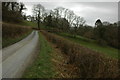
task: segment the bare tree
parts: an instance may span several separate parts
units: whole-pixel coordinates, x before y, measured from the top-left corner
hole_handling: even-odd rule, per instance
[[[58,7],[54,9],[58,11],[58,14],[60,18],[64,17],[65,10],[66,9],[62,7]]]
[[[59,9],[57,8],[56,7],[53,11],[54,16],[56,19],[56,21],[59,17],[60,19]]]
[[[43,22],[45,18],[49,15],[50,15],[50,11],[49,10],[45,10],[43,14],[42,15],[42,19],[41,17],[42,22]]]
[[[20,13],[27,8],[25,6],[23,3],[20,3],[19,6],[19,11]]]
[[[40,4],[36,4],[38,5],[34,5],[33,9],[33,13],[36,17],[37,19],[38,27],[40,30],[40,23],[45,10],[45,8]]]
[[[76,18],[76,16],[73,11],[69,10],[68,9],[67,13],[66,17],[67,15],[67,19],[71,26],[72,26],[74,21]]]
[[[110,22],[106,21],[104,21],[103,24],[105,26],[109,26],[110,24]]]
[[[18,3],[16,2],[11,2],[11,10],[14,11],[16,9],[14,8],[18,6]]]
[[[68,9],[64,9],[64,17],[65,19],[69,10]]]
[[[76,27],[79,27],[84,25],[86,21],[85,21],[83,17],[77,16],[76,15],[75,21]]]

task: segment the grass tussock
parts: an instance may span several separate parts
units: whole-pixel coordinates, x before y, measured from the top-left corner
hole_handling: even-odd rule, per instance
[[[22,26],[13,24],[3,23],[2,24],[2,47],[5,47],[14,43],[20,40],[28,35],[32,30],[30,27]]]
[[[68,65],[69,64],[74,64],[77,68],[78,66],[77,75],[78,77],[83,78],[115,78],[119,77],[119,72],[118,74],[119,69],[118,65],[118,61],[117,59],[113,59],[106,56],[98,52],[92,50],[88,48],[86,48],[70,41],[54,34],[48,32],[42,31],[42,33],[46,36],[48,40],[57,45],[58,48],[62,50],[61,51],[69,57]]]

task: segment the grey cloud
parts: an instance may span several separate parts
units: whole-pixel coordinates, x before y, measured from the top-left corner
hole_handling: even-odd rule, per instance
[[[32,3],[25,3],[28,9],[31,8],[33,8],[31,7],[35,4],[39,4],[39,3],[45,7],[45,8],[50,9],[54,9],[55,7],[59,7],[59,6],[67,8],[73,10],[75,13],[76,14],[80,16],[83,16],[85,19],[87,24],[91,25],[93,26],[96,19],[99,18],[103,21],[116,22],[118,17],[118,3],[114,2],[38,2],[34,3],[34,2]],[[27,12],[31,13],[30,10]]]

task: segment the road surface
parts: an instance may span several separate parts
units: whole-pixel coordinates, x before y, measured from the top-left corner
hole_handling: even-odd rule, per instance
[[[3,49],[2,52],[3,50],[2,57],[2,78],[20,78],[22,74],[22,73],[28,65],[33,57],[34,54],[35,56],[35,51],[38,44],[38,40],[39,38],[38,33],[37,31],[33,31],[29,36],[19,42],[16,43],[8,47]]]

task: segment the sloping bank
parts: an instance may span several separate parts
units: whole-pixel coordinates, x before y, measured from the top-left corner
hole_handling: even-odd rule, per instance
[[[46,32],[47,31],[42,31],[42,32],[47,38],[48,39],[53,43],[56,44],[59,49],[61,49],[61,51],[69,57],[68,65],[69,64],[73,64],[78,68],[77,73],[78,73],[77,75],[81,78],[115,78],[119,77],[119,73],[118,60],[116,59],[109,58],[106,56],[102,54],[87,48],[79,45],[75,43],[63,38],[63,37],[58,36],[52,33]]]
[[[6,47],[15,43],[21,40],[29,35],[32,31],[32,29],[30,27],[18,25],[14,24],[2,23],[2,48]]]

